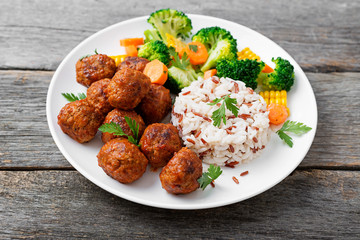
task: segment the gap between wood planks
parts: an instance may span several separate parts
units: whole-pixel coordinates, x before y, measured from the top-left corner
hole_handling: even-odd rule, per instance
[[[349,71],[348,69],[340,67],[341,66],[325,65],[311,65],[309,66],[300,66],[302,70],[306,73],[306,72],[311,73],[323,73],[342,72],[360,72],[360,68],[357,68],[353,70]],[[8,68],[4,67],[0,67],[0,71],[37,71],[54,72],[57,70],[56,69],[36,68],[13,68],[15,67]]]
[[[0,171],[78,171],[74,168],[69,166],[70,167],[33,167],[29,166],[31,167],[0,167]],[[360,171],[360,166],[310,166],[312,167],[308,166],[302,167],[304,166],[299,166],[289,175],[291,175],[296,171],[305,171],[320,170],[324,170],[349,171]]]

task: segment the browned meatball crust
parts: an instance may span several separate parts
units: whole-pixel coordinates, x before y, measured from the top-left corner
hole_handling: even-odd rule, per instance
[[[109,84],[111,79],[107,78],[95,82],[88,88],[87,93],[87,98],[90,104],[94,106],[97,110],[105,114],[109,112],[113,109],[112,105],[109,103],[106,95],[107,87]]]
[[[134,109],[140,102],[149,91],[151,82],[150,83],[150,78],[141,72],[132,69],[126,68],[117,72],[110,82],[110,83],[107,89],[108,99],[110,103],[113,107],[119,108],[125,110]]]
[[[126,124],[125,116],[130,118],[136,121],[139,126],[139,132],[138,137],[140,138],[142,135],[146,127],[144,122],[140,115],[138,115],[135,111],[131,110],[127,111],[118,109],[115,109],[108,113],[103,123],[107,123],[114,122],[120,125],[125,134],[130,135],[134,137],[133,133],[127,123]],[[103,142],[105,143],[115,138],[124,138],[126,137],[116,136],[111,133],[103,132],[101,137]]]
[[[87,100],[88,99],[83,99],[66,104],[61,110],[58,116],[58,125],[61,127],[62,131],[78,142],[81,143],[87,142],[94,138],[97,132],[105,117],[105,116],[96,110]]]
[[[178,134],[178,130],[171,124],[155,123],[148,126],[145,131],[140,140],[141,150],[144,153],[152,167],[156,168],[165,166],[173,156],[175,152],[179,151],[182,147],[180,138]]]
[[[133,182],[141,177],[145,171],[148,163],[148,161],[138,147],[127,140],[118,138],[110,141],[105,144],[101,149],[97,156],[98,160],[98,164],[104,171],[108,175],[118,181],[122,183],[129,183]]]
[[[116,69],[115,61],[111,58],[106,55],[102,54],[96,54],[91,56],[83,58],[76,63],[76,78],[77,82],[87,87],[88,87],[93,83],[99,80],[106,78],[112,78],[115,73]]]
[[[138,71],[143,72],[147,63],[149,63],[149,59],[148,61],[147,59],[133,56],[127,56],[117,67],[117,71],[119,71],[125,68],[130,68]]]
[[[197,179],[201,177],[202,173],[202,162],[194,152],[188,148],[184,147],[178,152],[174,156],[169,162],[163,169],[160,174],[160,180],[163,188],[168,192],[174,194],[184,194],[192,192],[196,190],[199,186]]]
[[[155,84],[151,84],[150,90],[146,96],[142,100],[138,106],[137,110],[143,118],[146,124],[149,124],[159,122],[170,112],[172,104],[171,96],[170,95],[170,91],[164,87],[160,85]]]

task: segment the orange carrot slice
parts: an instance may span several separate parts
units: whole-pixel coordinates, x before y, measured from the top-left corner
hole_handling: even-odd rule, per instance
[[[211,69],[204,72],[204,79],[207,79],[215,75],[216,75],[217,71],[216,69]]]
[[[120,46],[126,47],[132,45],[136,46],[141,45],[145,44],[144,43],[144,39],[142,38],[129,38],[125,39],[121,39],[120,42]]]
[[[125,47],[126,55],[131,56],[136,56],[138,55],[138,51],[136,46],[134,45],[130,45]]]
[[[272,69],[269,65],[265,64],[265,66],[263,70],[261,71],[264,73],[270,73],[274,71],[274,69]]]
[[[206,48],[202,43],[198,42],[190,42],[189,44],[188,42],[186,49],[185,49],[188,56],[190,60],[190,63],[194,65],[197,65],[205,63],[208,57],[208,53]]]
[[[165,83],[168,77],[168,69],[165,64],[164,64],[160,61],[156,59],[150,62],[145,66],[144,73],[146,75],[151,79],[151,83],[162,85]]]
[[[268,105],[267,108],[269,112],[269,119],[271,124],[277,125],[281,124],[285,122],[288,116],[288,113],[286,107],[283,105],[275,103],[272,103]]]

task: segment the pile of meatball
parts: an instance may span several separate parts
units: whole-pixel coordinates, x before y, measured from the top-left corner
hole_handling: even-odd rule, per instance
[[[104,54],[96,54],[79,60],[76,64],[76,79],[78,83],[87,87],[87,98],[66,104],[61,110],[58,116],[58,124],[64,133],[81,144],[93,139],[97,133],[98,129],[102,124],[114,122],[120,125],[125,134],[135,137],[125,120],[125,116],[134,120],[139,126],[140,147],[128,141],[126,137],[117,136],[111,133],[103,132],[101,138],[104,144],[97,156],[99,165],[104,171],[108,175],[121,183],[130,183],[135,181],[143,175],[149,163],[152,169],[163,168],[159,175],[162,186],[167,192],[175,194],[183,194],[195,191],[200,186],[197,180],[202,174],[202,163],[198,156],[190,149],[183,147],[177,129],[171,124],[158,123],[171,111],[172,102],[169,90],[160,85],[152,84],[149,77],[142,72],[149,61],[143,58],[135,57],[128,57],[117,66],[112,58]]]

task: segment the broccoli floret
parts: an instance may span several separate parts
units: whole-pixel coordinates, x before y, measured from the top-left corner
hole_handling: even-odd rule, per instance
[[[192,82],[197,80],[199,76],[200,77],[204,76],[203,75],[202,73],[196,73],[194,69],[190,66],[186,68],[186,70],[173,66],[171,66],[168,70],[168,79],[165,84],[164,86],[169,89],[172,93],[176,94],[180,92],[182,88],[189,86]]]
[[[157,30],[155,29],[149,29],[144,31],[145,39],[145,43],[151,41],[162,40]]]
[[[192,37],[192,41],[196,41],[200,42],[204,44],[208,51],[209,56],[207,60],[201,67],[201,71],[205,72],[205,71],[210,69],[216,67],[217,63],[223,59],[227,59],[231,60],[236,59],[237,55],[237,44],[236,39],[234,39],[230,32],[226,30],[219,27],[210,27],[201,29]]]
[[[140,48],[138,51],[138,57],[146,58],[150,61],[157,59],[162,62],[166,65],[168,65],[170,60],[170,55],[168,47],[161,41],[157,40],[155,41],[150,41],[146,43],[142,46]]]
[[[272,58],[272,63],[273,61],[276,65],[274,71],[271,73],[261,73],[259,77],[259,83],[261,83],[264,90],[284,90],[289,91],[292,86],[294,83],[295,76],[294,75],[294,68],[289,61],[280,57],[276,59]]]
[[[264,62],[260,61],[246,59],[244,60],[225,60],[227,59],[219,61],[216,67],[217,71],[217,75],[220,77],[228,77],[237,80],[243,81],[246,85],[246,86],[256,90],[257,87],[257,79],[260,73],[265,66]]]
[[[183,12],[172,9],[161,9],[151,14],[147,21],[157,30],[162,39],[166,44],[166,33],[174,36],[177,38],[181,37],[182,39],[188,38],[192,29],[192,24],[190,18],[185,14]]]

